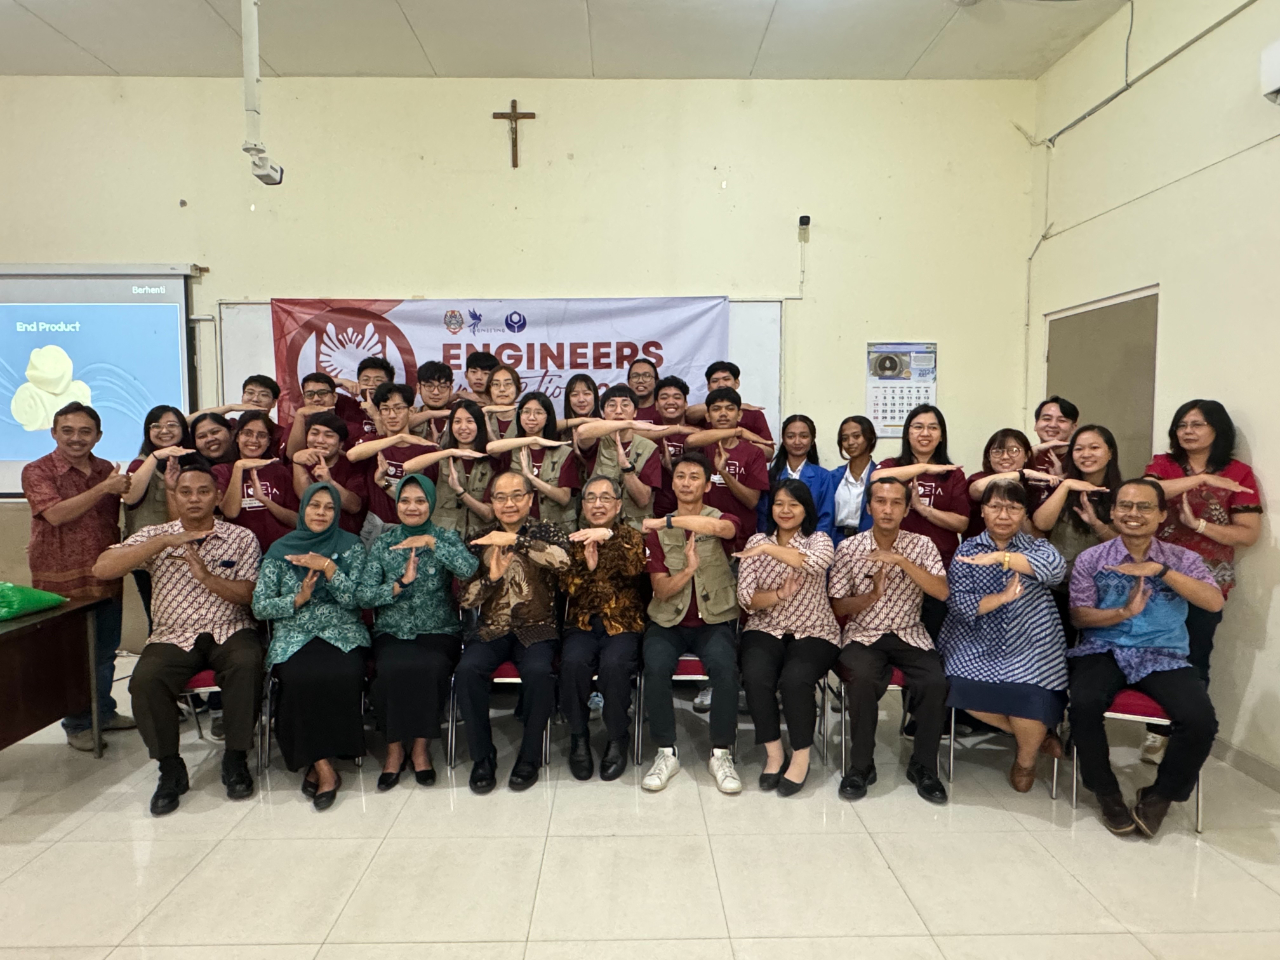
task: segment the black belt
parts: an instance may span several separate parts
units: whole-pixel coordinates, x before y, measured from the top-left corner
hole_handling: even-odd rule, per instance
[[[837,528],[844,537],[852,537],[860,532],[858,526],[842,526]]]

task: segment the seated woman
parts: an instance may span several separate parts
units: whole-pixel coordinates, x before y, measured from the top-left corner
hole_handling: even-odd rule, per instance
[[[536,494],[529,516],[553,523],[565,533],[576,531],[578,510],[575,494],[581,485],[578,459],[572,456],[572,445],[558,439],[554,407],[545,393],[531,392],[522,397],[516,409],[517,430],[515,436],[490,441],[486,449],[491,456],[508,455],[509,469],[528,477]]]
[[[301,789],[319,811],[331,807],[342,782],[332,759],[364,756],[362,689],[365,673],[363,648],[370,644],[356,597],[366,554],[358,537],[339,528],[340,494],[333,484],[315,483],[303,492],[296,530],[276,540],[266,552],[253,595],[253,616],[272,623],[272,637],[265,664],[268,671],[275,667],[280,686],[276,716],[276,736],[289,771],[306,769]]]
[[[829,471],[821,467],[816,444],[816,428],[811,418],[801,414],[786,417],[782,425],[782,442],[769,467],[769,480],[771,489],[784,479],[798,479],[807,485],[818,511],[817,530],[831,536],[833,532],[832,484]],[[763,532],[771,529],[770,504],[768,498],[762,495],[757,504],[757,530]]]
[[[254,410],[242,414],[234,438],[239,457],[232,463],[218,464],[213,467],[213,474],[223,495],[220,508],[225,519],[252,530],[264,552],[278,539],[294,530],[297,525],[299,501],[294,489],[291,469],[275,457],[274,427],[264,410]]]
[[[798,479],[783,479],[772,496],[770,533],[753,534],[739,556],[738,602],[750,615],[740,642],[742,680],[756,732],[756,743],[765,745],[767,757],[759,782],[761,790],[776,790],[782,797],[797,794],[806,780],[815,724],[814,687],[838,661],[840,630],[827,597],[827,573],[835,554],[829,535],[816,530],[819,515],[806,484]],[[793,753],[784,755],[779,724],[778,699],[779,689]]]
[[[489,437],[484,415],[476,402],[464,399],[456,402],[447,424],[439,450],[417,456],[404,463],[405,475],[419,473],[431,480],[439,494],[437,507],[433,502],[433,523],[442,528],[457,531],[464,543],[493,521],[493,508],[488,502],[490,489],[495,473],[495,465],[486,452]]]
[[[969,494],[972,505],[970,523],[964,535],[965,539],[977,538],[984,529],[981,508],[981,501],[987,485],[994,480],[1014,480],[1023,485],[1028,497],[1027,516],[1024,532],[1034,535],[1034,527],[1030,519],[1051,489],[1061,481],[1061,476],[1026,468],[1032,460],[1032,447],[1029,440],[1021,430],[1007,428],[998,431],[989,438],[984,448],[982,470],[969,476]]]
[[[395,786],[407,763],[404,744],[411,743],[411,759],[417,782],[426,786],[436,780],[429,753],[429,740],[440,737],[440,717],[449,700],[450,679],[461,653],[461,623],[451,589],[453,577],[469,578],[479,563],[455,532],[443,529],[431,520],[436,503],[436,485],[420,474],[409,474],[396,485],[396,501],[399,524],[383,533],[372,545],[359,590],[361,605],[376,608],[373,645],[377,669],[371,696],[387,745],[387,757],[376,787],[382,792]]]
[[[1036,757],[1041,752],[1061,759],[1062,746],[1053,730],[1061,721],[1066,703],[1067,676],[1065,637],[1049,588],[1061,582],[1067,562],[1050,543],[1021,531],[1026,515],[1026,492],[1018,482],[1004,479],[987,484],[981,504],[986,531],[960,546],[948,573],[949,611],[938,642],[951,688],[946,706],[965,711],[984,722],[1014,735],[1018,751],[1008,778],[1016,791],[1028,792],[1034,783]]]
[[[871,421],[862,415],[845,417],[838,429],[838,445],[841,457],[847,463],[829,471],[833,517],[832,541],[837,546],[847,537],[871,528],[872,522],[868,507],[870,497],[868,487],[871,475],[878,467],[872,458],[877,442],[876,431]]]

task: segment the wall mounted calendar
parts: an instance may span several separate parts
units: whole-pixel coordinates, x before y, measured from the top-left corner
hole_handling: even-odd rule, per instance
[[[937,370],[936,362],[937,346],[935,342],[890,343],[867,343],[866,415],[874,424],[878,437],[901,437],[904,420],[910,411],[919,404],[936,404]]]

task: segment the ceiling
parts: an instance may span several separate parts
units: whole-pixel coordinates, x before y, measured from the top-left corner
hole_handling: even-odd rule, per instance
[[[950,0],[260,0],[261,67],[265,76],[382,76],[407,77],[972,79],[1035,78],[1124,4],[1125,0],[981,0],[967,7]],[[0,75],[241,76],[240,0],[0,0]]]

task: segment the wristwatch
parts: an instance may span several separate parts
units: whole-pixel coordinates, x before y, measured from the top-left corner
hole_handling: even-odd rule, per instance
[[[398,578],[393,582],[397,586],[403,591],[408,589],[409,584],[405,583],[402,578]]]
[[[1162,564],[1161,568],[1157,575],[1156,575],[1158,579],[1163,579],[1170,570],[1170,566],[1166,563]]]
[[[672,522],[673,518],[673,514],[668,513],[665,518],[667,529],[673,529],[673,524]]]
[[[620,469],[623,474],[630,474],[636,472],[636,468],[634,464],[631,464],[627,466]]]

